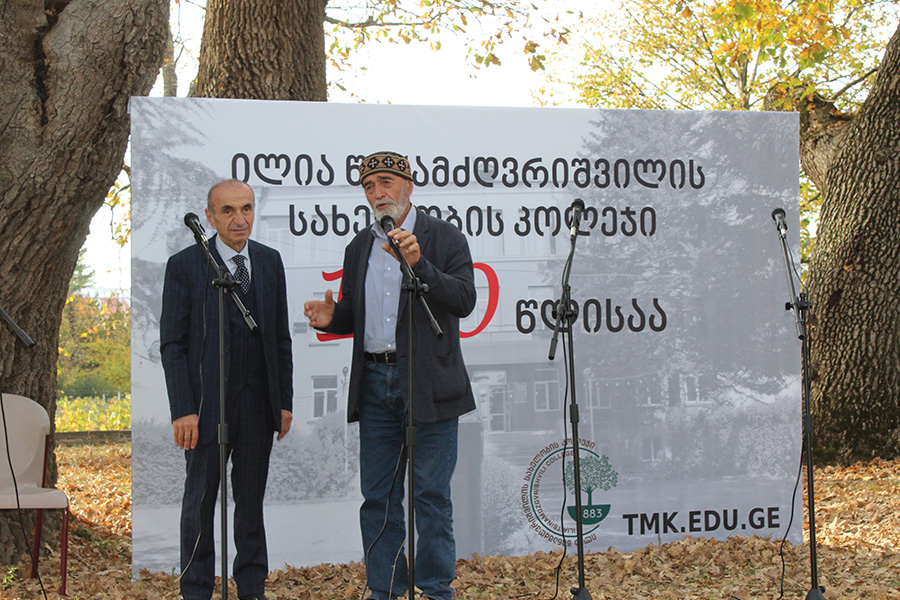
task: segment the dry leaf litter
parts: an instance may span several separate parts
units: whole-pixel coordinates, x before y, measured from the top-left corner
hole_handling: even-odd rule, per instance
[[[593,600],[627,600],[752,599],[805,598],[811,586],[808,522],[804,517],[805,543],[799,546],[761,537],[736,537],[723,541],[690,537],[632,552],[606,551],[585,556],[586,586]],[[818,577],[828,600],[900,600],[900,461],[876,460],[851,466],[815,469],[817,555]],[[131,575],[131,451],[129,443],[102,445],[58,448],[59,486],[70,495],[73,517],[70,529],[68,598],[78,600],[133,599],[180,599],[176,574],[143,572]],[[576,557],[566,556],[557,580],[561,552],[538,552],[524,557],[478,556],[457,562],[456,600],[484,600],[572,598],[570,588],[578,582]],[[364,569],[360,563],[279,569],[269,573],[266,592],[269,600],[354,600],[363,595]],[[30,564],[24,561],[13,568],[0,567],[0,598],[28,600],[44,598],[37,580],[28,578]],[[40,570],[47,599],[60,599],[58,538],[47,540]],[[238,598],[232,581],[227,597]]]

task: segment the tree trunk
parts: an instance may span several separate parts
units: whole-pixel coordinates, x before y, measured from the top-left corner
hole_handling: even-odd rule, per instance
[[[5,325],[0,322],[0,371],[3,391],[29,396],[47,408],[52,423],[55,415],[58,333],[69,280],[92,219],[121,168],[129,132],[128,97],[148,93],[157,75],[168,24],[167,0],[7,0],[0,5],[0,237],[0,304],[37,343],[28,351]],[[0,562],[10,564],[27,551],[14,511],[0,514]],[[51,460],[51,484],[55,482],[55,460]],[[26,514],[27,528],[33,523],[33,515]]]
[[[202,40],[198,76],[190,95],[199,97],[286,100],[325,101],[327,97],[323,24],[327,0],[208,0]]]
[[[900,228],[900,37],[899,27],[888,44],[872,91],[858,115],[849,118],[822,101],[813,102],[802,111],[801,154],[804,168],[824,195],[817,238],[810,264],[809,286],[811,305],[811,358],[812,410],[816,420],[814,449],[845,462],[873,457],[894,458],[900,456],[900,267],[900,245],[896,236]]]

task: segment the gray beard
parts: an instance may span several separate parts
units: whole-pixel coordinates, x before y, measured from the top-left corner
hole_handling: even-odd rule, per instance
[[[398,204],[394,204],[378,209],[373,209],[377,221],[380,221],[385,216],[390,216],[396,224],[405,212],[407,202],[402,207]]]

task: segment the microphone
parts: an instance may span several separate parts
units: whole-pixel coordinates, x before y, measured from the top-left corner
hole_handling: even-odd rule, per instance
[[[400,263],[402,270],[406,270],[407,274],[411,280],[415,277],[410,268],[406,258],[403,254],[397,242],[392,238],[388,236],[388,244],[393,251],[397,259]],[[390,215],[384,215],[379,222],[380,226],[385,234],[396,228],[394,220]]]
[[[390,215],[384,215],[379,222],[380,226],[385,234],[396,228],[394,220]],[[388,236],[388,243],[389,245],[395,253],[398,260],[403,264],[405,260],[396,241],[392,238]]]
[[[189,212],[184,217],[184,223],[193,233],[198,242],[206,245],[208,242],[205,232],[199,221],[198,217],[195,213]]]
[[[570,231],[570,236],[573,241],[578,234],[578,228],[582,214],[585,209],[585,205],[582,199],[575,199],[571,205],[572,223]]]
[[[785,210],[781,208],[777,208],[772,211],[771,215],[772,219],[776,222],[776,226],[782,238],[786,238],[787,226],[785,220]]]
[[[394,220],[390,215],[384,215],[379,222],[381,227],[385,234],[392,230],[396,228]]]

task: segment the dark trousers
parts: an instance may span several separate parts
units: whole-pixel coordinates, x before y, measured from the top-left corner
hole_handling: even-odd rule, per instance
[[[268,572],[267,550],[263,516],[263,502],[274,433],[272,419],[259,396],[254,397],[246,386],[235,398],[229,400],[228,413],[229,443],[226,449],[232,464],[231,480],[234,505],[233,533],[236,550],[232,573],[240,596],[264,593],[264,585]],[[208,600],[213,593],[216,555],[213,533],[214,523],[218,524],[215,507],[220,486],[219,443],[213,441],[186,452],[186,477],[181,516],[181,590],[186,600]]]

